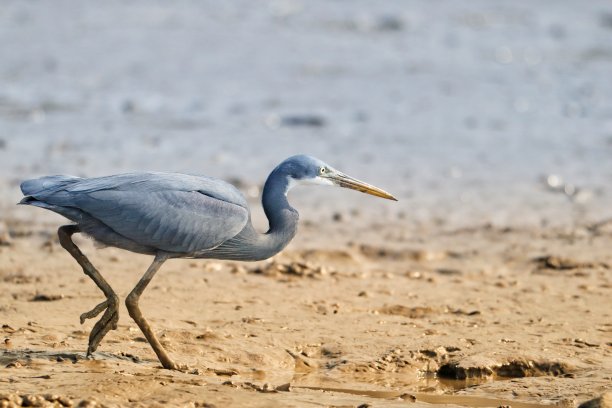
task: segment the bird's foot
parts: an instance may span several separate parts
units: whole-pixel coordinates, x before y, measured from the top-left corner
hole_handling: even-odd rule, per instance
[[[166,359],[160,359],[162,363],[162,367],[165,369],[179,371],[185,373],[191,373],[192,369],[188,366],[184,364],[178,364],[176,363],[172,360],[168,358],[164,358]]]
[[[88,312],[83,313],[80,317],[81,325],[86,319],[90,319],[95,317],[103,311],[105,312],[97,323],[94,326],[90,334],[87,354],[88,358],[95,351],[106,334],[111,330],[116,330],[119,316],[118,313],[119,300],[117,296],[113,294],[105,301],[101,303]]]

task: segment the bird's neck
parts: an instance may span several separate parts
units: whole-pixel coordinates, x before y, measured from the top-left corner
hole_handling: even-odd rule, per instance
[[[299,216],[296,210],[289,205],[287,198],[287,192],[290,187],[288,177],[280,172],[274,170],[268,178],[264,186],[262,197],[263,208],[269,222],[269,230],[262,236],[263,244],[271,251],[271,256],[281,251],[293,238],[297,231],[298,220]]]

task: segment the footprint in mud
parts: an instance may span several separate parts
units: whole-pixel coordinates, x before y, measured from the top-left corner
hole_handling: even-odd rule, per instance
[[[409,307],[403,305],[398,304],[394,305],[385,305],[377,310],[378,313],[389,315],[404,316],[413,319],[419,319],[431,316],[438,315],[448,314],[468,316],[476,316],[481,314],[481,312],[477,310],[464,310],[460,308],[453,308],[448,306],[444,307],[416,306]]]
[[[416,306],[410,307],[402,305],[396,304],[398,305],[386,305],[378,309],[378,313],[389,315],[394,315],[407,317],[412,319],[423,318],[432,315],[441,313],[441,311],[431,307],[420,306]]]

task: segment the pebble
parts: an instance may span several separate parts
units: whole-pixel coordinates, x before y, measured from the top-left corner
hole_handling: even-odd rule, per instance
[[[53,394],[35,395],[28,394],[24,395],[20,395],[16,393],[6,394],[0,393],[0,407],[24,407],[28,406],[33,407],[73,407],[73,401],[66,397]]]
[[[291,390],[291,384],[289,383],[284,383],[286,384],[282,384],[276,387],[275,388],[276,391],[283,392],[290,392]]]
[[[416,402],[416,396],[412,395],[413,394],[404,393],[399,396],[400,399],[412,402]]]

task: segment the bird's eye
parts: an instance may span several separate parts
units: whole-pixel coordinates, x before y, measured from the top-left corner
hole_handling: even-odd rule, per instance
[[[326,169],[325,167],[321,167],[319,170],[320,175],[321,174],[325,174],[326,173]]]

